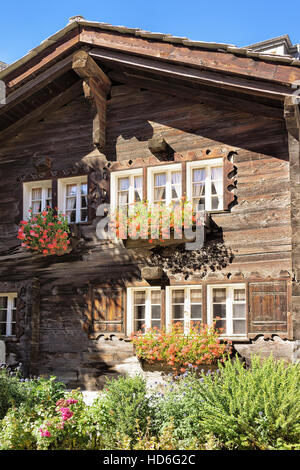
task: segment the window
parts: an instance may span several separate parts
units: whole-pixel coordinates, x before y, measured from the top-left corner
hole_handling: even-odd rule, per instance
[[[175,165],[165,165],[156,167],[148,168],[148,198],[150,203],[156,204],[164,204],[168,205],[173,202],[175,203],[180,200],[182,193],[182,179],[181,164],[177,164]]]
[[[48,207],[48,206],[52,207],[52,180],[44,180],[46,181],[41,181],[25,183],[23,185],[23,198],[24,212],[23,216],[25,220],[29,218],[29,209],[32,209],[32,214],[35,215],[40,213]]]
[[[192,201],[193,205],[195,208],[199,205],[203,205],[205,210],[209,211],[218,210],[223,210],[223,160],[219,158],[210,160],[191,162],[187,162],[187,196],[188,200]]]
[[[223,328],[222,336],[239,336],[246,337],[246,299],[245,286],[242,284],[228,286],[229,285],[224,285],[208,286],[208,323],[211,324],[216,321],[216,328]]]
[[[183,287],[167,287],[166,293],[167,317],[167,325],[180,322],[185,330],[183,331],[188,331],[191,325],[202,321],[202,290],[201,286],[185,286]]]
[[[87,175],[70,178],[58,179],[58,210],[65,214],[69,223],[73,223],[88,222],[88,192]]]
[[[111,209],[122,208],[127,208],[136,202],[139,202],[143,200],[143,184],[142,169],[134,169],[136,170],[125,171],[121,171],[115,172],[111,174]]]
[[[16,302],[17,294],[0,294],[0,336],[16,336]]]
[[[152,328],[156,327],[160,329],[162,327],[161,320],[161,289],[159,288],[129,288],[127,292],[127,302],[128,322],[127,326],[128,334],[129,335],[133,332],[140,331],[140,330],[144,332],[146,328]]]

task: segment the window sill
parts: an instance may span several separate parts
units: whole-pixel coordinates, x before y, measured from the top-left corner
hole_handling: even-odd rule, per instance
[[[221,340],[230,341],[237,343],[237,342],[242,343],[249,343],[250,341],[250,339],[248,337],[244,336],[222,336],[221,334],[220,338]]]

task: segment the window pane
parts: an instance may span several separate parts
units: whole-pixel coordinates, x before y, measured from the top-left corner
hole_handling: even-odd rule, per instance
[[[204,182],[205,180],[205,170],[204,168],[202,169],[194,169],[192,172],[192,181],[195,182]]]
[[[246,332],[246,321],[244,320],[234,320],[233,323],[233,333],[236,334],[245,334]]]
[[[32,203],[32,210],[33,214],[36,214],[41,213],[42,207],[41,209],[42,203],[37,201]]]
[[[77,192],[77,185],[75,184],[71,184],[66,186],[66,195],[69,196],[76,196]]]
[[[134,294],[134,303],[137,304],[145,304],[146,294],[146,292],[144,291],[135,291]]]
[[[118,181],[118,190],[121,191],[127,191],[129,188],[129,179],[128,177],[126,178],[119,178]]]
[[[152,319],[160,319],[161,315],[161,307],[158,305],[156,305],[151,307],[151,313]]]
[[[184,317],[184,305],[173,305],[172,308],[172,316],[173,320],[183,319]]]
[[[7,316],[7,310],[2,307],[0,309],[0,322],[6,322]]]
[[[68,210],[77,208],[76,207],[76,198],[72,197],[68,197],[66,201],[66,209]]]
[[[201,305],[197,305],[193,304],[195,305],[191,305],[191,319],[201,319],[202,317],[202,307]]]
[[[245,301],[245,289],[234,289],[234,301]]]
[[[226,288],[214,288],[213,291],[213,302],[226,302]]]
[[[2,297],[0,297],[0,311],[3,307],[5,309],[7,308],[8,298],[4,296]]]
[[[226,333],[226,320],[218,320],[214,323],[216,323],[215,328],[217,329],[221,329],[222,327],[223,331],[222,329],[222,334]]]
[[[82,183],[81,186],[81,194],[83,195],[87,195],[87,183]]]
[[[223,177],[223,168],[221,167],[212,167],[211,170],[211,180],[221,180]]]
[[[76,211],[72,210],[74,211],[68,211],[67,209],[66,213],[67,217],[67,221],[70,223],[75,223],[76,221]]]
[[[151,325],[152,328],[156,328],[160,329],[161,327],[161,321],[159,320],[152,320]]]
[[[134,315],[135,319],[145,319],[145,306],[143,305],[136,305],[134,308]]]
[[[161,302],[161,291],[159,290],[152,290],[151,293],[151,303],[154,304],[160,304]]]
[[[155,188],[154,191],[154,201],[161,201],[166,199],[166,192],[165,187],[160,187],[162,188]]]
[[[184,303],[184,290],[173,290],[172,293],[172,302],[175,303]]]
[[[42,198],[42,188],[35,188],[33,189],[32,190],[32,201],[37,200],[41,200]]]
[[[154,174],[154,185],[155,187],[164,186],[166,185],[166,173],[156,173],[158,174]]]
[[[144,320],[136,320],[134,323],[134,330],[136,331],[140,331],[145,332],[145,326],[144,328],[145,323]]]
[[[214,318],[218,317],[222,318],[226,318],[226,304],[213,304],[213,316]]]
[[[191,303],[201,303],[202,301],[202,290],[200,289],[191,289],[190,294],[190,299]]]
[[[5,336],[6,336],[6,323],[0,323],[0,335]]]
[[[205,185],[203,184],[193,184],[193,198],[199,197],[199,198],[204,196],[205,194]]]
[[[233,304],[233,318],[246,318],[245,305],[246,304]]]
[[[125,192],[119,192],[118,197],[118,204],[119,206],[126,205],[129,203],[129,194],[126,190]]]

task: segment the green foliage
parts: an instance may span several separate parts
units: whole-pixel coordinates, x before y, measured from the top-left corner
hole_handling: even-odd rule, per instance
[[[38,403],[40,406],[55,407],[56,401],[64,395],[64,384],[55,380],[55,376],[48,379],[43,378],[23,379],[19,371],[13,372],[6,368],[0,369],[0,418],[1,420],[12,406],[17,407],[22,403],[26,404],[29,408]]]
[[[120,378],[106,381],[105,394],[103,398],[99,398],[93,405],[94,412],[98,415],[103,425],[102,431],[105,440],[113,445],[117,444],[116,438],[117,434],[128,436],[131,439],[135,439],[136,427],[136,422],[138,421],[142,431],[145,431],[147,424],[147,417],[151,415],[152,411],[150,405],[147,395],[146,384],[145,380],[139,376],[132,377]]]
[[[8,371],[1,371],[1,411],[6,414],[0,423],[0,449],[37,449],[52,450],[56,449],[155,450],[267,449],[300,449],[300,412],[299,365],[275,361],[271,357],[263,361],[258,357],[253,357],[251,368],[246,368],[238,360],[220,363],[220,370],[214,373],[196,373],[194,367],[176,379],[172,374],[162,393],[156,386],[153,392],[146,389],[146,383],[140,376],[108,380],[105,389],[91,406],[85,405],[81,391],[64,392],[64,386],[52,378],[23,381],[17,374],[10,375]],[[6,396],[9,404],[5,405]]]
[[[16,406],[20,405],[23,401],[27,399],[28,394],[21,382],[19,375],[14,374],[5,368],[0,369],[0,419],[2,419],[6,414],[9,408],[15,405]]]
[[[237,360],[233,362],[227,361],[216,375],[203,375],[202,381],[199,381],[198,394],[199,400],[202,400],[201,425],[205,432],[213,434],[226,448],[247,449],[277,449],[283,447],[283,443],[290,448],[299,448],[300,436],[300,424],[299,420],[300,410],[299,365],[293,364],[287,364],[282,361],[274,361],[272,357],[262,360],[258,356],[252,357],[251,369],[247,369]]]

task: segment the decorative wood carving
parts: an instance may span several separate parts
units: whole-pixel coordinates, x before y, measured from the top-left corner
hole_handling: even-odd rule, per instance
[[[92,58],[85,51],[81,50],[74,54],[72,68],[83,80],[83,87],[85,98],[90,101],[95,111],[95,116],[93,122],[93,143],[101,150],[105,145],[106,113],[106,99],[111,87],[111,83],[110,80]]]

